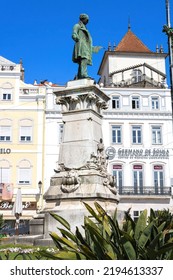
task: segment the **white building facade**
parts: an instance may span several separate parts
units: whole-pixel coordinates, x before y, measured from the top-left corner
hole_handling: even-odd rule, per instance
[[[167,208],[173,211],[172,196],[172,185],[173,171],[172,167],[173,161],[172,118],[170,89],[167,88],[166,81],[165,59],[167,55],[161,48],[155,52],[151,52],[133,32],[129,29],[118,46],[111,50],[105,52],[99,71],[100,77],[100,85],[105,93],[110,97],[110,101],[108,111],[104,112],[103,127],[104,142],[109,156],[109,171],[116,176],[118,190],[120,197],[120,202],[118,207],[120,211],[131,209],[132,216],[137,217],[142,210],[152,208],[155,210]]]

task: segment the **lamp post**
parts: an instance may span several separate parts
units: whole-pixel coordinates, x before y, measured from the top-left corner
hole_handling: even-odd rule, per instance
[[[42,190],[42,182],[40,181],[38,183],[39,193],[41,196]]]
[[[171,28],[170,15],[170,5],[169,0],[166,0],[166,16],[167,24],[163,26],[163,32],[165,32],[166,33],[168,37],[168,41],[169,57],[169,61],[170,77],[170,81],[171,95],[171,99],[172,117],[173,120],[173,28]]]
[[[37,202],[39,202],[37,209],[38,212],[41,210],[42,206],[40,202],[40,199],[42,202],[42,196],[41,198],[42,194],[42,184],[43,186],[42,181],[39,181],[38,184],[39,193],[36,195]]]

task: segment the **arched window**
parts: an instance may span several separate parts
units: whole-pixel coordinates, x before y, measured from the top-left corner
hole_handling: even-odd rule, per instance
[[[154,165],[154,181],[155,193],[157,194],[161,193],[161,194],[163,193],[164,181],[164,173],[163,166],[161,165]]]
[[[12,93],[13,87],[11,83],[4,83],[2,86],[2,91],[1,100],[4,101],[11,101],[12,99]]]
[[[152,98],[151,96],[151,101],[152,109],[154,110],[158,110],[159,108],[159,97],[157,97],[153,96]]]
[[[12,140],[12,121],[8,119],[1,119],[0,122],[0,141],[4,142],[8,142]]]
[[[18,184],[29,185],[31,184],[32,174],[32,167],[29,161],[25,159],[23,160],[21,160],[18,166]]]
[[[140,100],[139,96],[132,96],[132,100],[131,98],[132,102],[132,109],[140,109]]]
[[[26,119],[22,119],[24,120],[20,120],[19,126],[20,124],[19,135],[19,141],[22,142],[32,142],[33,136],[32,137],[33,131],[33,124],[32,120]]]
[[[114,164],[113,167],[113,176],[115,176],[116,180],[116,185],[118,189],[119,194],[122,194],[123,178],[123,168],[121,164]]]
[[[112,109],[120,109],[120,97],[118,96],[112,96]]]
[[[8,161],[4,159],[3,159],[1,160],[0,161],[0,183],[10,183],[10,172],[11,174],[10,170],[11,172],[10,168],[11,169],[9,161]]]
[[[142,194],[143,192],[143,166],[139,164],[135,164],[134,166],[133,164],[133,177],[134,189],[134,193],[136,194],[140,193],[138,194]]]

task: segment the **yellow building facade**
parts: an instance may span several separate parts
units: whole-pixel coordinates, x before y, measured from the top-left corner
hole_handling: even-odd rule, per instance
[[[0,56],[0,187],[0,212],[5,220],[14,220],[15,218],[12,214],[12,210],[18,188],[21,188],[23,209],[22,215],[22,219],[30,220],[34,214],[41,208],[44,183],[44,174],[43,170],[44,154],[44,132],[45,94],[46,90],[45,86],[36,86],[24,83],[24,70],[22,66],[22,62],[16,64]],[[6,186],[10,188],[5,191]]]

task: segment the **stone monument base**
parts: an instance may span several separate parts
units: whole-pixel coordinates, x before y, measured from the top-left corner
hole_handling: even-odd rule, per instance
[[[46,193],[45,192],[44,199],[46,200],[46,204],[43,211],[30,221],[30,234],[42,234],[45,238],[49,238],[49,233],[53,231],[57,232],[58,222],[49,214],[52,212],[61,216],[67,220],[71,226],[72,231],[74,232],[77,226],[81,231],[81,227],[84,223],[84,216],[89,216],[90,214],[85,207],[83,202],[87,203],[94,208],[94,202],[97,201],[109,214],[113,214],[117,206],[118,202],[118,197],[116,194],[116,190],[115,186],[110,184],[110,180],[105,174],[101,174],[98,170],[80,170],[78,171],[72,170],[70,171],[65,171],[55,174],[51,179],[51,185]],[[78,182],[77,178],[81,178]],[[64,185],[61,183],[64,182]]]
[[[61,144],[58,165],[57,169],[51,178],[49,187],[44,195],[45,205],[43,211],[34,218],[30,223],[30,234],[42,235],[45,240],[48,240],[50,231],[57,232],[57,226],[63,227],[50,215],[50,211],[66,219],[71,226],[71,230],[74,232],[77,226],[81,231],[84,223],[84,216],[90,216],[83,202],[88,203],[92,208],[96,200],[109,214],[113,214],[119,201],[116,188],[115,178],[107,172],[107,159],[105,154],[102,136],[102,118],[101,111],[107,108],[107,103],[110,99],[98,86],[94,85],[94,81],[90,79],[81,79],[83,80],[70,81],[65,89],[55,92],[56,98],[56,102],[62,106],[62,120],[64,124],[63,139]]]

